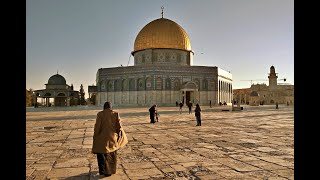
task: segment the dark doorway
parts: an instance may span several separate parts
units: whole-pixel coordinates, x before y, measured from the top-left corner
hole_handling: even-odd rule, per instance
[[[186,104],[190,102],[188,101],[191,101],[190,95],[190,91],[186,91]]]

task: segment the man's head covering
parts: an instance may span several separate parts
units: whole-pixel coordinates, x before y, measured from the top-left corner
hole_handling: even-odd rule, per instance
[[[104,107],[104,109],[109,109],[107,108],[111,109],[112,107],[111,102],[105,102]]]

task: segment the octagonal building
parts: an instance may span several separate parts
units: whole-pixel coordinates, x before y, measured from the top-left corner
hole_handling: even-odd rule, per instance
[[[66,79],[61,75],[57,73],[58,74],[53,75],[48,79],[48,83],[46,84],[45,85],[45,89],[38,90],[34,90],[35,102],[41,103],[40,104],[41,106],[45,106],[46,107],[51,106],[51,104],[50,100],[53,100],[52,105],[53,106],[68,106],[77,105],[77,104],[79,97],[79,91],[75,91],[73,88],[73,85],[69,86],[70,85],[66,84]],[[40,102],[37,100],[40,99]]]
[[[96,105],[103,105],[107,100],[118,106],[148,106],[155,104],[162,106],[171,106],[176,104],[176,102],[182,102],[185,104],[190,101],[202,105],[208,105],[211,101],[213,105],[223,102],[231,103],[232,98],[232,74],[215,66],[193,66],[193,59],[194,51],[192,51],[190,38],[184,29],[177,23],[169,19],[163,18],[159,18],[145,25],[138,34],[135,40],[132,53],[134,57],[134,65],[130,66],[103,68],[98,69],[96,76],[96,86],[88,86],[89,95],[95,95],[95,99]]]

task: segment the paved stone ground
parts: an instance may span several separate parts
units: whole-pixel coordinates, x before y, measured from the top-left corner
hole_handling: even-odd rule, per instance
[[[60,108],[27,108],[26,119],[26,179],[59,179],[70,180],[77,179],[81,180],[104,179],[197,179],[243,179],[247,180],[254,179],[269,180],[294,179],[294,107],[279,106],[279,110],[273,106],[265,106],[253,107],[245,106],[243,111],[230,112],[221,110],[231,107],[216,107],[210,108],[204,106],[202,114],[202,126],[196,126],[195,114],[188,114],[186,107],[181,115],[176,107],[159,107],[160,119],[156,124],[149,124],[148,107],[134,108],[115,108],[120,114],[124,128],[129,138],[129,144],[118,152],[118,159],[117,174],[107,178],[96,175],[98,171],[96,156],[91,153],[93,131],[96,115],[101,107],[85,107],[58,109]]]

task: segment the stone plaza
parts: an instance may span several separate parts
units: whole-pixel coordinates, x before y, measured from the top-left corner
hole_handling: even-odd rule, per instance
[[[178,107],[158,107],[160,115],[159,122],[150,125],[148,107],[136,107],[128,108],[114,107],[114,110],[119,112],[124,129],[127,134],[129,142],[126,146],[118,151],[117,174],[107,177],[99,176],[96,155],[91,153],[93,132],[96,115],[102,108],[93,106],[35,108],[26,108],[26,179],[62,179],[66,180],[77,179],[81,180],[104,179],[122,179],[127,180],[150,179],[201,179],[205,180],[218,179],[243,179],[248,180],[253,179],[264,180],[279,179],[294,179],[294,108],[290,106],[281,106],[277,109],[272,105],[262,106],[244,106],[243,111],[228,111],[232,106],[215,106],[211,108],[207,106],[202,106],[202,126],[196,126],[195,113],[189,114],[187,108],[183,107],[183,114],[179,113]]]

